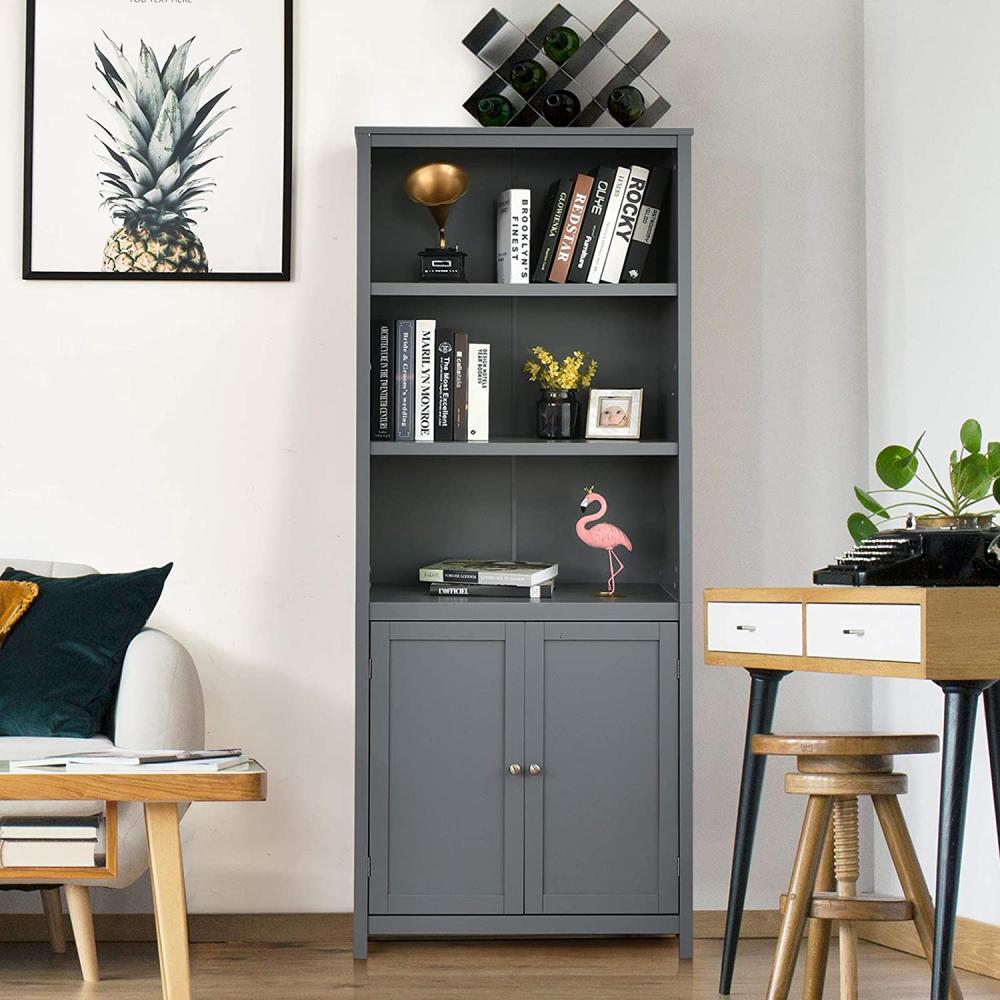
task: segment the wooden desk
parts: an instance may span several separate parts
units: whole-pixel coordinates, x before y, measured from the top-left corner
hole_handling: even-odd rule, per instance
[[[705,662],[714,666],[746,668],[752,680],[720,985],[720,994],[730,993],[766,759],[750,752],[753,734],[770,733],[779,683],[789,672],[804,671],[930,680],[943,689],[945,701],[937,870],[936,913],[931,999],[947,1000],[975,725],[980,695],[984,696],[998,834],[1000,840],[1000,671],[1000,588],[947,588],[815,587],[807,588],[706,589],[705,594]]]
[[[138,801],[144,804],[153,898],[164,1000],[190,1000],[191,995],[186,902],[179,824],[178,802],[216,802],[263,801],[266,797],[266,771],[255,762],[224,771],[192,774],[175,772],[139,773],[134,771],[103,774],[30,771],[11,771],[8,762],[0,762],[0,800],[61,801],[102,800],[108,803],[108,843],[106,868],[90,870],[89,878],[106,878],[114,875],[115,849],[112,838],[117,801]],[[88,877],[86,869],[0,869],[0,879],[51,879]]]

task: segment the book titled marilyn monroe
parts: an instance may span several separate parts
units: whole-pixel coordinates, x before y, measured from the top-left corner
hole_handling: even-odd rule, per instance
[[[419,581],[427,583],[463,583],[496,586],[532,587],[554,580],[558,573],[558,564],[529,562],[494,561],[470,559],[446,559],[419,569]]]

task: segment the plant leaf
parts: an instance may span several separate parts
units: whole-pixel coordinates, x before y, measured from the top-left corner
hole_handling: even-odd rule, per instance
[[[878,529],[868,516],[861,513],[855,512],[850,515],[847,521],[847,527],[855,543],[860,543],[862,540],[878,533]]]
[[[868,493],[855,486],[854,489],[856,496],[860,503],[869,511],[886,518],[890,517],[888,513],[881,503]]]
[[[186,67],[189,51],[194,40],[194,36],[181,45],[179,49],[174,49],[162,68],[161,76],[164,90],[173,90],[177,93],[181,93],[181,89],[186,73]]]
[[[181,101],[181,119],[185,129],[191,124],[197,114],[199,101],[209,83],[229,58],[242,50],[236,49],[226,54],[223,58],[189,86]]]
[[[107,33],[102,31],[103,35],[110,45],[109,58],[126,87],[134,93],[136,88],[137,80],[135,71],[130,63],[123,53],[122,47],[113,41]]]
[[[956,466],[955,486],[958,492],[963,498],[973,501],[985,498],[989,493],[993,478],[990,473],[988,459],[980,453],[973,453],[962,459]]]
[[[876,458],[875,466],[877,475],[884,484],[892,489],[901,489],[911,482],[916,474],[918,467],[918,461],[916,455],[911,450],[899,445],[890,445],[883,449]]]
[[[155,176],[161,175],[174,156],[177,142],[182,132],[179,107],[175,93],[170,91],[165,100],[149,145],[149,153],[150,165]]]
[[[227,128],[216,133],[196,147],[183,161],[183,165],[186,170],[202,161],[208,149],[224,135],[233,129]]]
[[[155,55],[147,45],[142,41],[140,49],[139,69],[137,74],[136,101],[150,122],[157,123],[165,100],[165,92],[160,77]]]
[[[993,494],[995,499],[1000,503],[1000,479],[996,479],[993,484]]]
[[[960,439],[965,449],[971,454],[978,454],[981,448],[982,440],[982,431],[980,423],[973,419],[968,419],[963,424],[960,431]]]
[[[94,86],[93,91],[97,94],[111,113],[111,119],[106,127],[110,130],[115,138],[141,149],[146,143],[146,138],[129,117],[117,104],[113,103]]]
[[[987,456],[991,475],[995,476],[1000,475],[1000,442],[989,442],[987,446]]]

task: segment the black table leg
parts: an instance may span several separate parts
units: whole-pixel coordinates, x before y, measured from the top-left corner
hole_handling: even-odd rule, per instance
[[[972,755],[979,696],[994,682],[986,681],[948,681],[938,683],[945,693],[945,710],[937,868],[935,926],[931,1000],[947,1000],[952,966],[954,935]]]
[[[984,692],[987,734],[991,766],[993,793],[998,835],[998,847],[1000,847],[1000,681],[996,681]]]
[[[751,747],[752,737],[757,734],[770,733],[779,683],[789,672],[781,671],[748,669],[751,679],[749,707],[729,894],[719,992],[726,997],[730,993],[743,913],[766,761],[766,757],[753,754]]]

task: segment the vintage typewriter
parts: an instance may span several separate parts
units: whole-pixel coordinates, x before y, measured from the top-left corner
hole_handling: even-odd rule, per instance
[[[845,553],[832,564],[813,573],[814,584],[904,586],[1000,586],[1000,527],[955,528],[951,529],[908,527],[878,533],[864,540],[852,550]]]

